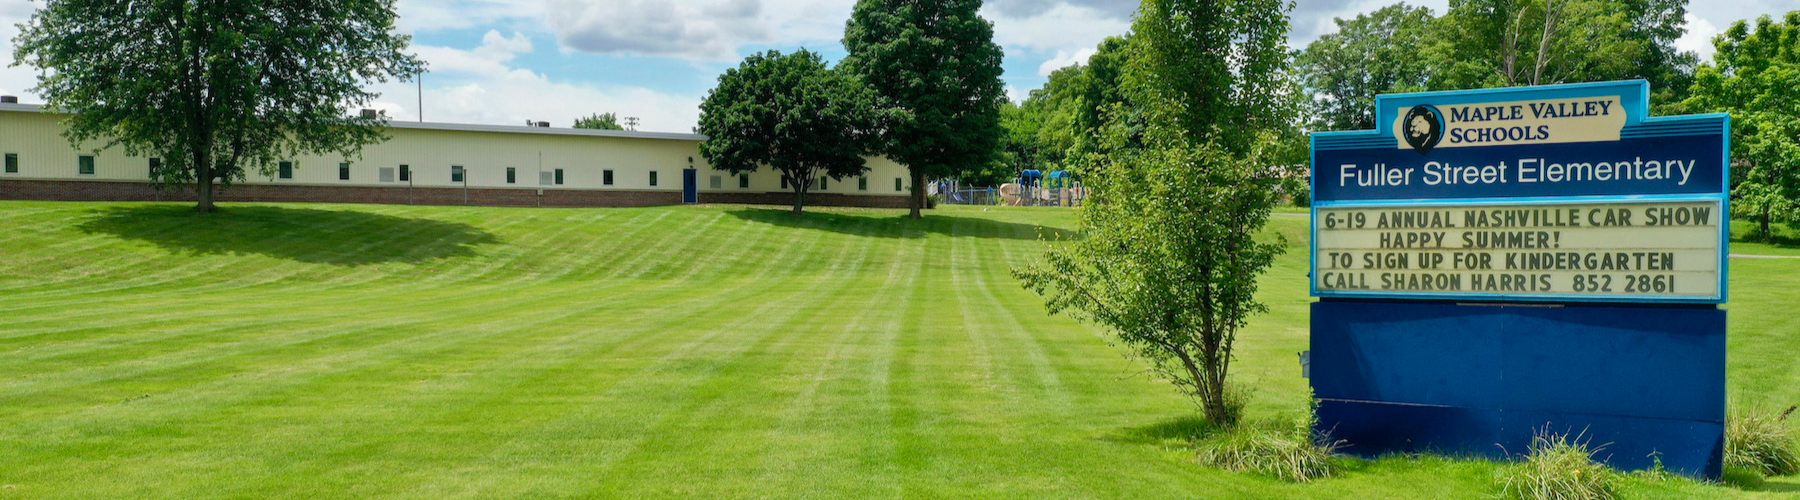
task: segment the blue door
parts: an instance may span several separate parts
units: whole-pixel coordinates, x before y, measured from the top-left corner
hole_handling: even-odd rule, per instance
[[[687,204],[693,204],[698,203],[697,169],[687,169],[683,171],[683,202]]]

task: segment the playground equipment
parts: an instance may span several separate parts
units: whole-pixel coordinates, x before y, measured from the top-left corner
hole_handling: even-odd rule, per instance
[[[1024,170],[1014,182],[1003,184],[997,188],[962,189],[953,181],[941,181],[932,185],[942,196],[942,202],[948,204],[979,205],[1078,207],[1087,194],[1077,176],[1069,171],[1052,171],[1047,174],[1038,170]]]

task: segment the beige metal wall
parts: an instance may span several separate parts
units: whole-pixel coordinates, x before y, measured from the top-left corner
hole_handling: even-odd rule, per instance
[[[16,174],[0,174],[6,178],[70,180],[144,180],[148,178],[148,164],[146,159],[129,157],[116,148],[96,153],[89,151],[78,153],[61,134],[60,116],[41,113],[11,112],[0,112],[0,152],[18,155],[20,171]],[[84,154],[96,155],[96,174],[89,176],[78,174],[78,157]]]
[[[389,128],[390,141],[365,147],[360,158],[347,159],[337,155],[295,158],[293,179],[279,179],[256,172],[249,173],[246,183],[336,186],[404,186],[396,174],[400,164],[411,167],[413,185],[424,187],[462,186],[452,181],[451,167],[464,166],[468,186],[488,188],[681,191],[683,169],[696,168],[700,192],[781,192],[780,173],[767,169],[751,174],[749,188],[741,188],[738,179],[727,172],[712,170],[698,151],[699,139],[552,135],[517,126],[517,132],[502,132],[405,128]],[[19,154],[20,173],[0,176],[17,179],[139,181],[148,180],[148,158],[126,156],[118,147],[92,153],[101,144],[88,144],[80,154],[62,136],[61,114],[0,110],[0,152]],[[856,178],[830,182],[818,192],[893,196],[903,194],[910,182],[895,190],[895,179],[906,179],[905,168],[884,158],[869,158],[868,189],[862,191]],[[89,153],[96,157],[95,175],[78,175],[78,156]],[[552,172],[564,169],[563,185],[540,185],[540,172]],[[380,182],[380,168],[396,168],[394,182]],[[339,180],[339,163],[351,162],[349,181]],[[602,184],[605,170],[614,172],[614,185]],[[506,183],[507,167],[516,169],[516,183]],[[658,172],[657,186],[650,186],[650,172]],[[713,188],[712,177],[719,176],[719,188]]]

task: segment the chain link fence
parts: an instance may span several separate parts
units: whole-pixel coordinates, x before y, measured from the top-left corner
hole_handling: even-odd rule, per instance
[[[938,191],[936,196],[939,203],[951,205],[1001,206],[1076,207],[1080,207],[1087,191],[1079,186],[1060,188],[1027,187],[1015,184],[1009,184],[998,188],[959,189]]]

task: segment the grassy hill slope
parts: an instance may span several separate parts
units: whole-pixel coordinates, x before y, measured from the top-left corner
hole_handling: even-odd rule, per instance
[[[1088,326],[1045,315],[1040,302],[1009,276],[1009,266],[1037,258],[1040,237],[1073,228],[1069,211],[944,209],[923,221],[905,221],[897,211],[831,210],[796,218],[775,209],[736,207],[564,210],[380,206],[236,205],[217,217],[195,217],[181,205],[0,202],[0,498],[436,498],[557,497],[669,498],[1487,498],[1493,494],[1494,464],[1433,458],[1351,462],[1346,475],[1302,486],[1196,466],[1180,436],[1198,427],[1190,405],[1163,383],[1147,380]],[[1800,287],[1800,260],[1734,261],[1732,384],[1738,398],[1770,405],[1800,402],[1800,320],[1787,305]],[[1257,319],[1241,343],[1238,376],[1255,387],[1253,418],[1297,418],[1309,400],[1294,355],[1306,347],[1305,218],[1277,216],[1273,225],[1292,245],[1263,284],[1272,313]],[[1679,481],[1630,480],[1632,498],[1769,497],[1774,494]]]

